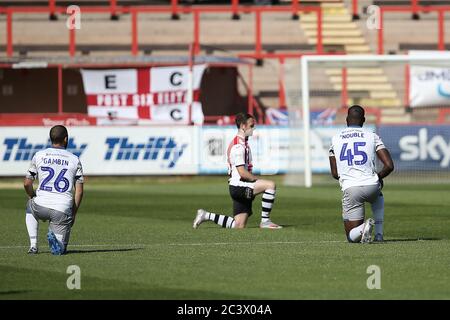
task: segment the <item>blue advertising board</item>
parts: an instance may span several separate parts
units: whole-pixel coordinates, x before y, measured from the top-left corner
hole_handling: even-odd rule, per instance
[[[416,170],[420,167],[420,170],[431,171],[439,170],[442,171],[450,170],[450,125],[423,125],[401,126],[396,126],[380,126],[378,132],[381,138],[389,150],[391,154],[395,164],[396,171]]]

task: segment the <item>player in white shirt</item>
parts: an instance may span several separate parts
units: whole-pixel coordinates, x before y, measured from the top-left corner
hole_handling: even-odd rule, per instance
[[[332,176],[339,181],[343,193],[342,204],[345,231],[349,242],[371,242],[373,225],[375,225],[375,241],[383,241],[384,199],[381,190],[383,186],[383,179],[394,170],[394,164],[389,152],[379,137],[373,132],[363,129],[365,111],[361,106],[355,105],[348,109],[347,120],[347,128],[343,130],[332,138],[329,157]],[[365,216],[364,205],[365,201],[370,203],[375,221],[371,217],[364,222]],[[376,172],[375,163],[377,158],[384,164],[380,172]]]
[[[256,195],[263,193],[262,198],[262,210],[260,228],[271,229],[280,229],[283,227],[274,223],[270,219],[270,214],[275,200],[276,186],[273,181],[260,179],[252,174],[253,165],[251,151],[248,142],[248,138],[253,135],[256,122],[253,116],[249,114],[240,113],[236,115],[236,125],[238,129],[237,135],[230,144],[227,151],[229,180],[229,189],[230,195],[233,201],[233,217],[206,211],[202,209],[199,209],[193,223],[193,228],[198,228],[200,224],[206,221],[212,221],[225,228],[245,228],[247,223],[248,218],[252,215],[252,203]]]
[[[33,157],[24,181],[24,187],[29,198],[26,209],[26,224],[30,240],[29,254],[38,254],[38,234],[39,220],[45,221],[49,220],[49,230],[47,237],[52,255],[61,255],[66,253],[70,232],[83,197],[83,174],[81,162],[78,157],[66,150],[68,142],[68,132],[64,126],[58,125],[51,128],[50,137],[52,147],[37,152]],[[37,177],[39,184],[35,192],[32,184]]]

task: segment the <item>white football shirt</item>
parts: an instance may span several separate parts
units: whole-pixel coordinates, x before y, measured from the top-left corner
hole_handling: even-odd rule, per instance
[[[230,175],[229,184],[233,186],[247,186],[246,181],[242,180],[237,169],[240,166],[244,166],[246,170],[251,173],[253,168],[251,150],[245,138],[240,136],[236,136],[229,145],[227,153],[228,161],[228,174]]]
[[[351,126],[343,130],[332,138],[332,143],[328,155],[336,157],[337,170],[342,191],[350,187],[357,186],[373,185],[378,183],[379,180],[376,171],[376,160],[377,158],[376,151],[386,148],[378,135],[361,127]]]
[[[36,196],[33,201],[38,205],[66,213],[70,215],[72,213],[73,199],[73,188],[75,183],[83,183],[83,172],[81,163],[78,157],[66,150],[61,148],[49,148],[36,152],[32,159],[30,167],[27,172],[26,177],[34,180],[37,176],[39,184],[36,190]]]

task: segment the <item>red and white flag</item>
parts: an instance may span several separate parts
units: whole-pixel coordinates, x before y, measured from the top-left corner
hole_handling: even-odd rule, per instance
[[[191,86],[193,93],[191,108],[191,121],[198,124],[203,123],[204,118],[201,105],[199,101],[201,80],[207,65],[197,65],[193,67],[192,85],[189,85],[189,66],[160,67],[128,69],[92,70],[81,70],[85,92],[87,97],[88,115],[98,118],[98,124],[106,124],[171,123],[189,123],[189,106],[188,91]]]

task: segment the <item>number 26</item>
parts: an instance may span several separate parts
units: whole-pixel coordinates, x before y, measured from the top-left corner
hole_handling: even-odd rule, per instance
[[[54,187],[56,191],[62,193],[62,192],[66,192],[69,188],[70,184],[68,179],[64,177],[65,173],[66,173],[67,169],[63,169],[59,174],[56,179],[54,183]],[[52,179],[55,174],[55,171],[50,167],[41,167],[41,170],[49,173],[47,177],[42,181],[39,189],[42,190],[51,192],[52,191],[52,187],[45,185]],[[62,182],[62,186],[61,188],[61,184]]]

